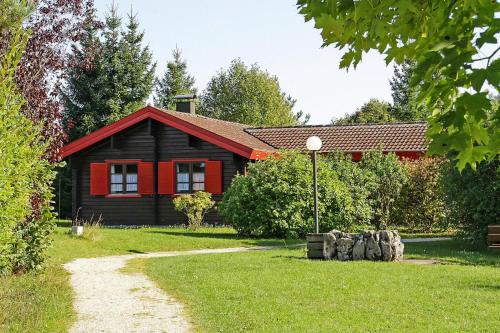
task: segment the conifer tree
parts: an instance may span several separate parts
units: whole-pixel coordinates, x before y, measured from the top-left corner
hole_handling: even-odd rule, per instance
[[[162,78],[156,80],[155,87],[155,97],[154,102],[156,106],[168,109],[174,109],[175,107],[173,99],[176,95],[185,94],[196,94],[197,90],[194,86],[195,80],[187,71],[187,62],[182,59],[182,52],[177,48],[172,51],[173,61],[169,61],[167,64],[167,68]]]

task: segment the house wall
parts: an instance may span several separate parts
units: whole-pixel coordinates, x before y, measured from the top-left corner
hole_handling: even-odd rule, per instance
[[[79,217],[86,219],[102,217],[105,224],[126,225],[151,225],[155,224],[168,225],[180,224],[185,222],[185,217],[173,209],[172,195],[146,195],[136,198],[110,197],[90,195],[90,163],[101,162],[108,160],[124,160],[129,159],[150,162],[197,158],[222,161],[222,171],[223,192],[228,188],[234,175],[239,171],[243,173],[247,160],[226,150],[205,141],[199,140],[195,146],[190,146],[190,139],[188,134],[155,121],[144,121],[122,132],[114,137],[102,141],[71,157],[71,164],[74,171],[73,216],[80,209],[78,213]],[[215,211],[206,215],[206,223],[220,223],[221,219]],[[213,195],[216,201],[220,200],[221,195]]]

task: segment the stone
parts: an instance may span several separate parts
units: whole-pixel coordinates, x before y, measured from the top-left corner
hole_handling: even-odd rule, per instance
[[[392,260],[395,261],[399,261],[403,260],[404,244],[401,240],[401,238],[398,234],[393,240],[392,244],[391,244],[393,255]]]
[[[326,233],[325,235],[324,233],[324,259],[333,259],[336,255],[336,239],[335,235],[330,233]]]
[[[353,247],[352,255],[352,259],[355,260],[361,260],[365,258],[365,247],[366,243],[363,237],[361,237],[357,239]]]
[[[393,257],[392,247],[390,242],[383,240],[380,241],[381,256],[381,260],[386,261],[391,261]]]
[[[353,239],[344,237],[344,238],[339,239],[337,242],[337,257],[338,259],[343,261],[352,259],[352,253],[354,244],[354,240]]]
[[[341,236],[342,232],[338,230],[334,229],[329,232],[329,233],[334,235],[336,239],[337,240],[341,238]]]
[[[372,260],[376,260],[380,259],[381,255],[381,250],[378,241],[374,238],[376,237],[371,237],[366,239],[365,259]]]
[[[381,241],[385,241],[389,243],[391,242],[394,236],[393,235],[392,231],[384,230],[385,231],[380,231],[380,239]]]

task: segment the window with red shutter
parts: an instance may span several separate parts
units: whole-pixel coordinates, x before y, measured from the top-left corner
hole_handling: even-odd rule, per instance
[[[158,162],[158,194],[174,194],[174,163],[171,161],[167,162]]]
[[[205,191],[214,194],[222,194],[222,161],[207,161],[205,169]]]
[[[153,162],[140,162],[138,165],[138,190],[139,194],[149,195],[154,193],[153,166]]]
[[[90,195],[108,195],[108,165],[105,163],[90,163]]]

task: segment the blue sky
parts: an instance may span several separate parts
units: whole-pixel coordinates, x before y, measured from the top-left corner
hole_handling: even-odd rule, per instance
[[[328,124],[331,119],[353,111],[371,98],[376,98],[391,101],[389,80],[393,72],[392,66],[386,67],[382,57],[375,53],[368,54],[356,70],[351,69],[347,72],[337,68],[342,53],[331,47],[321,49],[321,39],[318,30],[314,29],[311,22],[305,23],[303,17],[298,14],[293,0],[254,1],[231,0],[186,0],[180,1],[162,0],[115,0],[121,15],[124,16],[132,10],[137,13],[141,28],[145,33],[145,43],[149,45],[157,65],[157,75],[162,74],[171,55],[171,51],[177,46],[183,51],[183,56],[188,62],[189,71],[195,76],[198,90],[202,91],[212,76],[222,68],[227,68],[232,59],[239,57],[247,64],[258,63],[260,67],[277,76],[283,90],[297,99],[296,109],[312,114],[310,124]],[[98,14],[101,18],[112,4],[112,0],[94,0]]]

